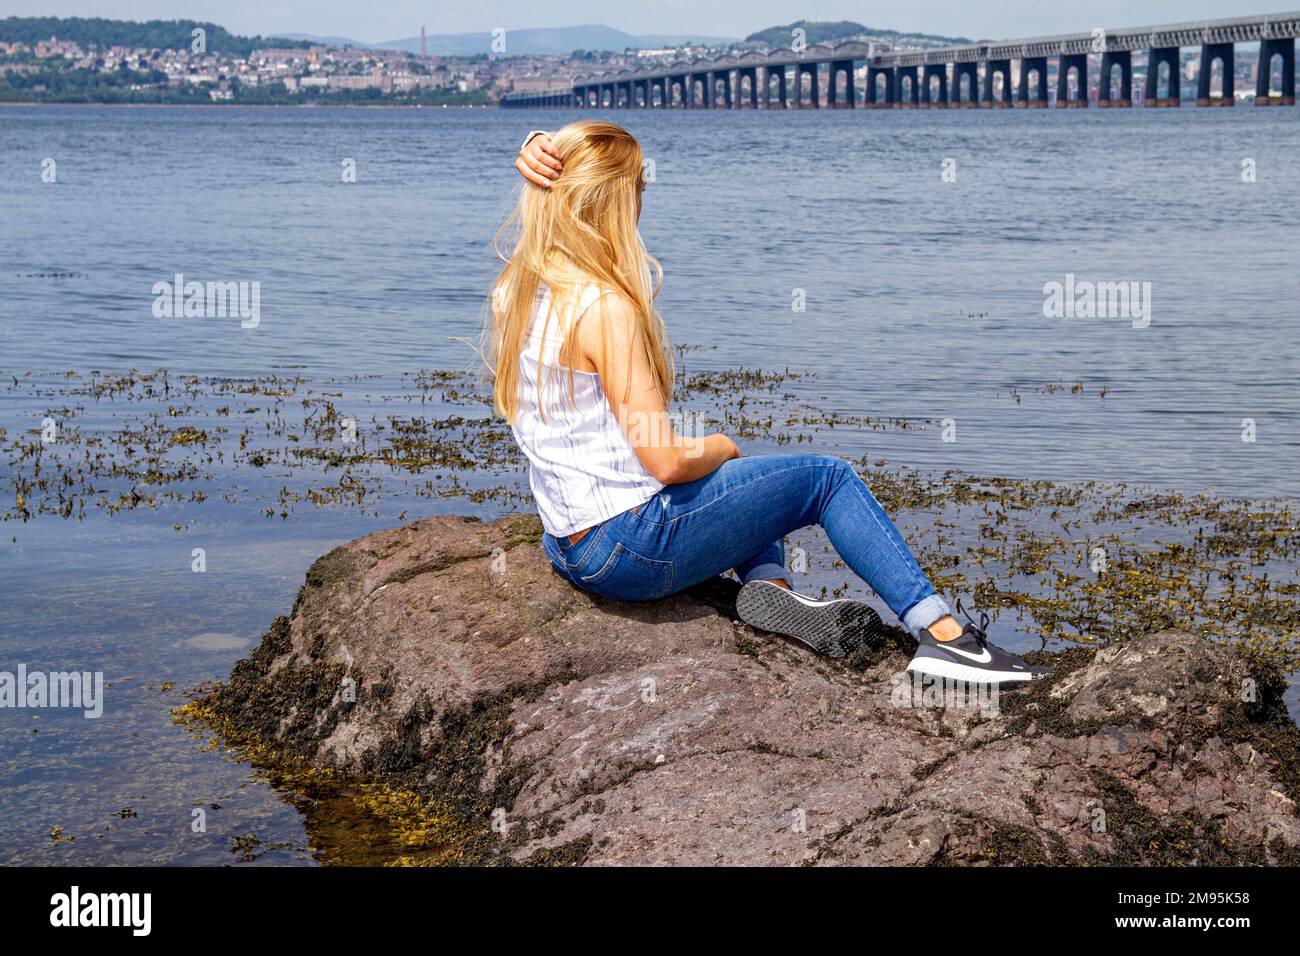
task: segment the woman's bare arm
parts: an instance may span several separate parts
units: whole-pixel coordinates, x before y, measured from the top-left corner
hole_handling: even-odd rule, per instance
[[[616,295],[605,295],[589,308],[575,329],[579,351],[598,373],[606,396],[637,457],[650,475],[666,485],[693,481],[712,473],[725,461],[741,457],[741,452],[730,438],[718,432],[699,438],[678,435],[672,425],[667,408],[656,387],[650,363],[637,328],[632,305]]]

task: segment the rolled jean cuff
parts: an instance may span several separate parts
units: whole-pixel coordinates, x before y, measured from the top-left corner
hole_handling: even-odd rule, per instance
[[[748,583],[757,580],[781,580],[791,584],[788,572],[782,565],[775,563],[767,563],[758,565],[748,570],[743,579],[743,583]]]
[[[951,614],[951,610],[942,597],[935,593],[917,603],[904,614],[902,618],[903,625],[913,637],[918,637],[920,631],[941,618]]]

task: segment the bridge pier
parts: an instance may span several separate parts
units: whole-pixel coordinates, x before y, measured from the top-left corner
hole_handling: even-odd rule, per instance
[[[770,99],[770,92],[771,80],[774,75],[777,80],[777,104],[775,108],[784,109],[789,109],[789,97],[787,71],[784,65],[766,67],[765,85],[764,89],[769,98],[768,107],[773,108]]]
[[[1163,47],[1149,50],[1144,103],[1148,107],[1178,107],[1181,103],[1180,84],[1181,52],[1179,47]],[[1159,97],[1159,71],[1162,64],[1168,67],[1168,88],[1166,97]]]
[[[690,93],[687,75],[678,75],[668,77],[668,87],[669,95],[665,105],[674,108],[688,108],[690,101]],[[674,98],[674,89],[677,93]]]
[[[1235,101],[1234,94],[1234,45],[1230,43],[1219,43],[1202,45],[1198,81],[1197,106],[1233,106]],[[1221,96],[1211,96],[1212,67],[1216,59],[1221,60],[1223,66]]]
[[[980,97],[978,77],[978,63],[973,61],[954,63],[953,70],[950,105],[955,108],[978,108]],[[961,98],[963,77],[968,79],[968,98],[964,103]]]
[[[1276,40],[1268,39],[1261,41],[1257,76],[1255,104],[1259,106],[1282,105],[1295,105],[1295,66],[1296,42],[1294,38]],[[1281,85],[1278,96],[1271,95],[1271,66],[1274,56],[1281,56]]]
[[[983,102],[984,108],[1011,108],[1013,104],[1013,95],[1011,73],[1011,62],[1008,58],[999,60],[991,60],[986,63]],[[1002,93],[1000,98],[994,95],[994,80],[997,75],[1002,75]]]
[[[921,79],[921,108],[947,108],[949,104],[947,69],[945,65],[938,65],[928,64],[923,67]],[[931,80],[937,76],[939,83],[939,88],[937,98],[931,96],[932,85]]]
[[[736,97],[739,108],[759,108],[758,89],[758,67],[739,67],[736,72]],[[744,93],[744,80],[747,76],[750,81],[750,93],[748,99]]]
[[[895,92],[894,108],[911,109],[916,108],[920,105],[919,66],[896,67],[894,80]]]
[[[1131,51],[1104,52],[1102,57],[1098,107],[1102,108],[1115,107],[1132,107],[1132,60]],[[1117,64],[1121,70],[1119,97],[1111,98],[1111,84],[1113,69]]]
[[[719,82],[723,83],[722,108],[730,109],[734,108],[730,70],[713,71],[708,74],[708,82],[712,99],[712,105],[718,108],[717,95],[717,86]]]
[[[856,107],[856,93],[854,80],[853,61],[849,60],[837,60],[831,61],[829,71],[827,97],[828,107],[833,109],[840,108],[852,109]],[[845,77],[845,100],[840,103],[838,93],[838,78],[842,73]]]
[[[866,93],[864,107],[869,108],[892,108],[895,100],[895,72],[893,68],[879,67],[868,64]],[[878,85],[877,80],[882,77],[885,81],[884,88],[884,102],[880,102],[877,92]]]
[[[1056,107],[1061,108],[1086,108],[1088,104],[1088,58],[1086,54],[1061,54],[1058,64]],[[1069,94],[1069,74],[1072,68],[1077,70],[1076,96],[1071,98]]]
[[[820,108],[820,89],[818,63],[798,63],[796,66],[795,79],[794,104],[793,108]],[[803,77],[806,73],[810,78],[809,90],[811,103],[805,107],[803,93]]]
[[[714,91],[709,80],[710,73],[693,73],[691,80],[694,99],[694,88],[698,85],[701,95],[699,99],[694,101],[695,108],[706,109],[712,109],[714,102]]]
[[[1024,58],[1020,61],[1020,71],[1018,89],[1018,102],[1021,107],[1030,108],[1045,108],[1048,104],[1048,65],[1047,56]],[[1031,73],[1036,74],[1033,95],[1031,99],[1029,77]]]

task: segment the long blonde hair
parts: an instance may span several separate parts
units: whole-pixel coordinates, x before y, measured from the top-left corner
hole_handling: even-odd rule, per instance
[[[543,321],[549,324],[562,303],[575,303],[583,287],[591,283],[620,293],[635,309],[636,331],[631,348],[644,348],[659,392],[666,405],[672,393],[673,370],[666,332],[653,302],[664,275],[659,262],[646,251],[637,229],[643,184],[642,149],[628,131],[609,122],[590,120],[568,124],[553,137],[552,144],[564,167],[549,189],[525,184],[515,209],[496,237],[495,246],[505,265],[493,285],[483,352],[493,383],[495,411],[512,422],[518,407],[519,357],[528,333],[539,284],[545,281],[551,292],[553,308]],[[570,370],[569,395],[572,388],[576,336],[561,328],[560,364]],[[507,257],[501,254],[502,237],[515,233],[514,251]]]

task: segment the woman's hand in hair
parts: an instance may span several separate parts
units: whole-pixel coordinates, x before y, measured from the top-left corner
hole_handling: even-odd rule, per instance
[[[514,166],[526,180],[542,188],[549,188],[562,171],[563,165],[552,147],[549,133],[539,132],[529,138],[521,148]]]

